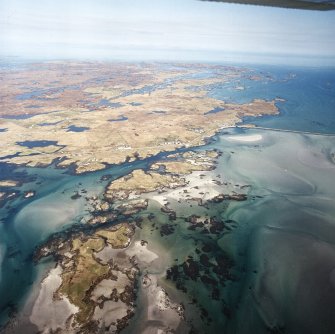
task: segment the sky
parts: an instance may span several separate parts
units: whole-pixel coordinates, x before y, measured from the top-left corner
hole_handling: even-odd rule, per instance
[[[323,12],[210,2],[205,2],[194,0],[0,0],[0,57],[9,56],[35,59],[72,59],[151,60],[214,61],[236,60],[240,61],[302,63],[310,64],[335,65],[335,45],[334,41],[335,23],[335,11]]]

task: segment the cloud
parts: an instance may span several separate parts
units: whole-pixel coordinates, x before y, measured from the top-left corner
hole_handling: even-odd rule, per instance
[[[205,58],[211,58],[221,52],[282,54],[312,56],[335,56],[335,49],[331,32],[335,30],[335,13],[312,12],[304,15],[302,11],[211,3],[188,0],[182,1],[173,0],[139,1],[94,0],[68,1],[30,0],[29,5],[21,0],[0,0],[0,28],[3,32],[0,36],[0,47],[3,54],[26,56],[66,57],[70,55],[96,57],[103,55],[113,57],[131,50],[141,50],[141,54],[154,54],[163,58],[167,51],[189,54],[188,50],[195,50]]]

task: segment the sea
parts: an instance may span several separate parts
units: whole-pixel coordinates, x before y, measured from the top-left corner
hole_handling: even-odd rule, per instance
[[[217,169],[223,174],[226,181],[249,185],[248,200],[231,205],[225,211],[217,212],[217,216],[237,222],[237,227],[228,234],[219,239],[218,244],[234,261],[236,279],[224,287],[225,302],[231,311],[231,316],[223,315],[221,310],[211,306],[211,300],[202,293],[203,303],[211,313],[213,333],[242,334],[258,333],[323,334],[335,333],[334,311],[335,307],[335,68],[316,68],[261,66],[251,67],[256,74],[261,73],[267,80],[253,80],[247,77],[230,82],[213,86],[208,92],[209,96],[235,103],[248,103],[255,99],[277,100],[279,115],[250,118],[246,118],[235,128],[224,129],[216,135],[205,146],[192,148],[196,150],[218,149],[223,153],[218,162]],[[24,182],[20,187],[13,187],[14,198],[6,203],[0,210],[0,321],[3,326],[14,314],[19,314],[48,265],[47,261],[36,266],[32,260],[34,249],[54,233],[65,230],[72,226],[83,224],[88,220],[90,208],[86,197],[101,196],[107,183],[136,169],[148,169],[151,164],[167,156],[168,152],[147,159],[109,167],[105,170],[76,176],[63,169],[58,169],[53,165],[46,168],[26,168],[0,163],[0,174],[2,179],[14,179]],[[262,139],[255,142],[232,140],[233,136],[248,136],[261,135]],[[23,191],[36,191],[36,196],[27,199],[22,197]],[[182,245],[174,245],[176,253],[184,251]],[[243,128],[247,124],[253,124],[257,128]],[[81,194],[80,198],[70,199],[76,193]]]

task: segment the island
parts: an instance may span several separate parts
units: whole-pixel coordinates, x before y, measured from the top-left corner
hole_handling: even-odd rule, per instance
[[[210,310],[200,301],[203,290],[199,290],[199,299],[195,300],[192,284],[200,286],[209,294],[209,304],[222,308],[228,317],[231,312],[221,297],[222,289],[228,282],[234,280],[233,270],[234,264],[229,255],[221,251],[218,242],[222,235],[236,226],[235,221],[224,221],[211,213],[224,211],[230,203],[247,199],[248,185],[235,185],[227,183],[223,186],[221,182],[223,176],[218,174],[216,169],[217,159],[223,153],[216,150],[191,150],[185,153],[171,154],[166,161],[156,161],[148,170],[138,169],[125,176],[109,182],[102,197],[90,199],[93,204],[90,220],[85,224],[54,235],[35,250],[34,259],[36,263],[49,256],[55,258],[55,266],[41,283],[43,288],[35,302],[30,320],[42,331],[47,329],[85,333],[97,332],[103,328],[106,332],[117,333],[132,325],[132,318],[137,314],[143,328],[152,328],[153,322],[160,328],[176,330],[180,326],[191,332],[198,325],[211,330]],[[173,240],[187,237],[184,242],[189,257],[173,259],[176,254],[168,250]],[[176,289],[192,304],[177,303],[169,296]],[[57,321],[46,321],[49,312],[58,314]],[[189,213],[185,217],[185,206]],[[165,268],[162,272],[156,268]]]
[[[219,167],[221,159],[235,153],[209,147],[215,135],[242,122],[245,118],[279,114],[278,103],[285,103],[279,98],[269,100],[254,98],[245,103],[217,97],[214,90],[224,85],[235,91],[240,91],[244,80],[266,82],[274,79],[268,74],[245,68],[210,64],[46,62],[30,64],[17,70],[1,69],[0,96],[4,105],[0,112],[0,127],[7,130],[0,132],[1,164],[13,168],[23,166],[28,170],[52,168],[59,172],[58,178],[65,174],[77,180],[58,195],[67,196],[71,205],[80,207],[83,212],[81,221],[70,222],[35,245],[31,256],[37,268],[47,262],[51,267],[43,274],[35,290],[36,297],[30,301],[21,321],[13,314],[5,328],[10,332],[15,323],[31,325],[37,332],[82,333],[133,333],[141,325],[141,332],[159,330],[169,333],[176,332],[194,333],[217,332],[233,312],[226,299],[224,288],[235,281],[237,267],[231,254],[221,246],[238,224],[235,220],[222,218],[227,209],[250,199],[248,183],[237,183],[230,180]],[[4,178],[0,183],[0,204],[10,209],[7,203],[21,196],[29,205],[39,201],[44,192],[37,187],[20,191],[21,184]],[[90,176],[105,187],[100,194],[93,196],[78,180]],[[227,138],[254,146],[263,140],[261,135],[248,137],[241,135]],[[213,321],[217,310],[225,316],[218,321]],[[119,173],[107,174],[114,167],[120,167]],[[50,212],[56,212],[52,203]]]
[[[273,115],[278,113],[277,99],[269,101],[256,99],[244,104],[235,103],[218,99],[208,93],[217,86],[232,83],[247,78],[251,80],[269,80],[264,73],[264,79],[245,68],[202,64],[150,64],[57,62],[46,62],[41,64],[32,64],[19,70],[1,69],[0,96],[3,105],[0,114],[0,127],[7,130],[0,133],[0,141],[3,162],[19,165],[34,166],[47,166],[53,163],[60,168],[72,168],[74,173],[82,173],[103,169],[110,165],[150,157],[162,152],[171,152],[184,147],[191,147],[204,144],[206,140],[222,129],[236,125],[245,117],[255,117],[263,115]]]

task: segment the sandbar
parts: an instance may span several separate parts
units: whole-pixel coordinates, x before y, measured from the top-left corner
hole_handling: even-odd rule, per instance
[[[259,134],[254,134],[256,135],[248,135],[234,136],[230,136],[226,139],[233,141],[248,142],[255,142],[259,141],[263,139],[263,136]]]

